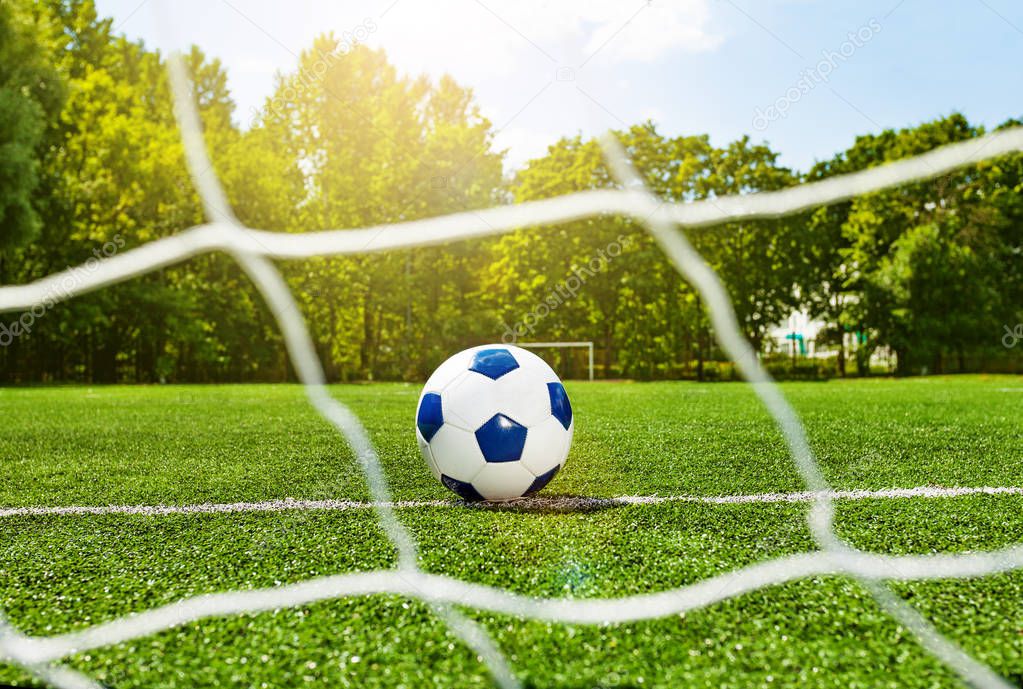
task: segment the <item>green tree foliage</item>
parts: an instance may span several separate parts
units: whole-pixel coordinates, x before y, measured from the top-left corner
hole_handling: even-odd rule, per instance
[[[686,374],[692,361],[695,375],[702,377],[704,360],[712,355],[712,335],[697,294],[679,276],[647,234],[631,220],[595,218],[559,227],[528,230],[502,239],[498,259],[488,268],[492,310],[502,314],[505,331],[542,339],[596,339],[602,348],[604,372],[645,378]],[[748,336],[756,343],[764,341],[769,326],[785,317],[798,303],[793,286],[803,263],[799,258],[805,229],[797,220],[738,223],[689,233],[694,243],[724,280]],[[617,134],[651,189],[661,198],[677,202],[781,188],[796,183],[795,175],[777,165],[775,153],[744,138],[723,149],[713,148],[706,136],[665,138],[650,123]],[[518,202],[576,191],[613,186],[596,141],[562,140],[542,159],[533,162],[517,176],[514,189]],[[585,274],[586,285],[564,305],[556,297],[549,314],[536,309],[558,284]],[[618,243],[625,243],[620,257],[604,261],[603,256]],[[541,316],[534,327],[527,319],[530,313]],[[601,270],[583,270],[592,263]]]
[[[255,136],[282,141],[301,167],[303,196],[293,199],[290,218],[277,229],[303,231],[385,224],[493,205],[501,177],[501,158],[491,148],[491,125],[480,113],[469,92],[447,77],[435,83],[399,75],[382,52],[361,46],[341,52],[337,39],[324,35],[302,54],[297,72],[284,77],[264,107],[262,122],[252,131]],[[314,260],[293,266],[288,275],[299,293],[330,375],[337,378],[420,377],[445,357],[454,343],[468,344],[485,333],[473,308],[477,267],[488,260],[486,244],[461,243],[449,247]],[[255,218],[264,227],[273,218]]]
[[[497,314],[504,340],[595,340],[602,351],[602,367],[606,375],[622,374],[646,377],[667,373],[679,360],[676,355],[684,339],[691,336],[686,322],[674,317],[687,296],[678,277],[648,235],[630,219],[599,217],[553,227],[529,228],[500,239],[495,248],[495,257],[485,270],[484,290],[488,313]],[[512,186],[515,201],[530,201],[573,192],[614,186],[596,140],[564,139],[551,146],[546,157],[532,161],[518,174]],[[660,195],[675,195],[681,161],[674,155],[677,142],[665,139],[648,123],[618,134],[640,170]]]
[[[794,216],[777,220],[731,223],[699,231],[695,243],[729,290],[738,319],[746,334],[756,349],[762,349],[770,327],[784,320],[800,303],[794,285],[798,285],[809,261],[806,255],[807,239],[805,217]],[[712,198],[729,195],[773,191],[795,184],[798,178],[789,170],[777,165],[777,154],[765,145],[754,145],[745,137],[723,148],[710,151],[705,174],[698,177],[695,187],[698,198]]]
[[[185,169],[179,137],[173,118],[165,68],[158,54],[110,33],[110,20],[99,19],[91,1],[35,6],[50,13],[49,20],[63,27],[64,41],[54,41],[47,59],[62,79],[69,97],[49,125],[55,143],[42,164],[48,187],[40,237],[11,256],[8,279],[20,282],[84,263],[181,230],[201,220],[198,203]],[[30,316],[22,324],[26,332],[2,350],[4,375],[10,379],[85,379],[94,381],[243,378],[258,369],[261,375],[273,374],[267,356],[254,357],[260,346],[238,347],[245,336],[258,343],[270,329],[261,307],[239,288],[237,271],[225,258],[201,258],[185,268],[162,271]],[[188,57],[196,77],[196,90],[212,144],[225,151],[232,143],[229,100],[222,70],[195,51]]]
[[[53,48],[54,28],[51,18],[43,9],[23,0],[0,3],[0,250],[21,245],[36,236],[40,226],[39,209],[40,199],[36,194],[51,127],[65,97],[63,85],[55,68],[47,59]],[[5,276],[0,268],[0,280]]]
[[[1020,213],[1021,156],[1010,155],[893,191],[867,195],[829,209],[820,209],[812,216],[817,260],[806,291],[817,312],[841,328],[865,332],[871,340],[860,356],[882,344],[894,349],[901,373],[945,370],[951,357],[958,371],[970,368],[965,358],[971,353],[979,358],[997,348],[1004,323],[1017,323],[1020,281],[1018,262],[1023,226]],[[853,171],[924,152],[939,146],[980,136],[984,130],[971,126],[963,115],[956,114],[912,128],[859,137],[851,149],[812,171],[811,178]]]
[[[420,379],[455,349],[494,340],[594,340],[600,375],[642,378],[719,376],[713,333],[697,292],[681,278],[646,232],[632,218],[596,217],[552,227],[531,227],[493,240],[456,242],[439,247],[285,262],[282,266],[331,379]],[[302,54],[294,73],[282,74],[260,112],[244,128],[238,123],[224,67],[194,47],[186,57],[212,163],[237,216],[247,225],[289,233],[376,226],[382,238],[392,223],[614,186],[597,141],[577,136],[563,139],[507,178],[491,123],[480,114],[472,93],[448,77],[435,80],[400,74],[380,52],[323,35]],[[759,350],[771,353],[770,328],[801,307],[829,324],[818,341],[840,348],[849,332],[867,338],[856,354],[862,371],[876,347],[889,347],[904,372],[978,369],[999,356],[1003,325],[1023,321],[1023,156],[1012,154],[931,180],[782,219],[736,222],[686,233],[728,288],[742,329]],[[110,20],[98,16],[93,0],[8,0],[0,5],[0,283],[22,283],[202,224],[204,215],[185,166],[162,55],[112,32]],[[242,270],[224,256],[205,256],[60,305],[42,304],[32,313],[0,315],[0,381],[210,381],[287,380],[291,375],[275,323]],[[718,148],[705,136],[666,136],[646,122],[616,133],[655,195],[677,203],[768,191],[879,165],[984,133],[959,114],[914,127],[861,136],[850,149],[800,175],[779,165],[776,152],[745,137]],[[585,373],[571,354],[551,352],[570,375]]]

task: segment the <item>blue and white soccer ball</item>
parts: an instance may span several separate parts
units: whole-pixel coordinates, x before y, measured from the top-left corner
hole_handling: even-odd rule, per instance
[[[574,427],[570,402],[562,382],[547,363],[529,351],[511,345],[484,345],[459,352],[440,365],[428,380],[419,401],[416,418],[416,434],[421,452],[435,477],[463,499],[501,501],[532,495],[549,483],[566,462]]]

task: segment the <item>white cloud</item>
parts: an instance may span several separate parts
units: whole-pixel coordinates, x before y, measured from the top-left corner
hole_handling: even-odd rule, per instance
[[[648,62],[656,60],[674,51],[701,52],[715,49],[721,43],[721,36],[710,31],[708,26],[710,18],[709,3],[702,0],[668,2],[642,2],[634,8],[630,3],[610,3],[596,2],[586,5],[595,25],[586,46],[587,53],[618,60]],[[627,10],[628,16],[623,19],[623,15]]]
[[[506,166],[509,170],[519,168],[530,159],[542,157],[546,154],[548,146],[556,142],[561,136],[555,132],[543,131],[522,127],[510,126],[504,130],[500,131],[495,138],[495,148],[499,150],[507,149]]]
[[[419,65],[419,71],[456,73],[471,81],[474,76],[496,76],[537,69],[553,69],[558,66],[579,66],[588,61],[651,62],[674,52],[695,52],[713,50],[722,38],[711,31],[709,0],[664,0],[623,2],[614,0],[519,0],[511,3],[498,0],[434,0],[428,3],[411,0],[401,0],[378,21],[379,27],[371,42],[381,45],[404,66]]]

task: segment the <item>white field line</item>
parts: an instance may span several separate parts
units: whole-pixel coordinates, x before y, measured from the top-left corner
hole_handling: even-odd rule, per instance
[[[807,503],[824,497],[836,500],[902,499],[913,498],[951,498],[978,495],[1023,495],[1023,487],[1008,486],[954,487],[921,486],[910,488],[897,488],[877,490],[838,490],[819,493],[808,491],[799,492],[744,494],[712,496],[683,495],[661,496],[622,496],[609,498],[565,496],[537,497],[504,503],[480,503],[478,507],[461,502],[444,500],[375,502],[371,501],[286,499],[254,502],[206,503],[179,505],[135,505],[27,507],[0,508],[0,518],[31,516],[70,516],[115,515],[164,516],[169,515],[296,511],[339,511],[377,509],[382,507],[397,509],[472,507],[479,509],[494,509],[561,512],[584,511],[627,505],[642,505],[681,502],[710,504]]]

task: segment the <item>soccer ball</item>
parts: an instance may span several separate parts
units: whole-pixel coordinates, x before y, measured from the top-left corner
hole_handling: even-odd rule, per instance
[[[574,430],[571,406],[565,389],[557,375],[540,357],[519,347],[504,345],[484,345],[459,352],[440,365],[428,380],[420,397],[416,417],[416,435],[421,452],[434,476],[447,487],[465,500],[505,501],[532,495],[549,483],[565,463]]]

